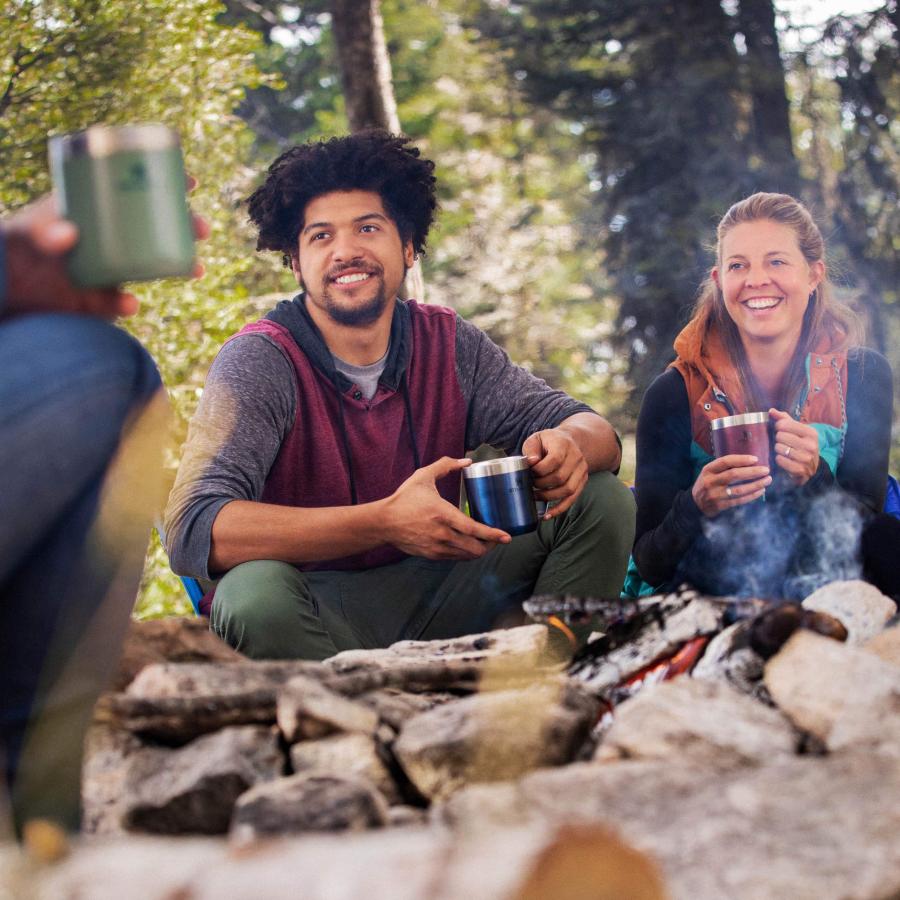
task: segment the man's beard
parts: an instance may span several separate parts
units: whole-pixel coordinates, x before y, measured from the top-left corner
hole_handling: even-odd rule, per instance
[[[331,291],[330,279],[338,277],[341,272],[356,268],[361,268],[360,263],[355,260],[329,273],[323,285],[322,300],[326,312],[335,323],[348,326],[358,326],[367,325],[377,321],[383,312],[387,303],[383,269],[377,266],[367,266],[363,269],[378,282],[378,290],[370,300],[360,305],[345,302]]]
[[[329,288],[325,287],[323,294],[325,310],[332,320],[338,324],[350,326],[370,324],[378,320],[388,303],[383,280],[379,277],[378,291],[370,300],[361,305],[347,306],[332,294]]]

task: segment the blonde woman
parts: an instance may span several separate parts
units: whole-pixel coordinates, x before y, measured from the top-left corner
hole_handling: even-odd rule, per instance
[[[805,207],[791,196],[759,192],[731,206],[717,229],[716,263],[702,287],[692,318],[675,341],[676,361],[647,389],[638,422],[636,489],[638,506],[636,540],[625,594],[648,593],[686,581],[709,593],[800,597],[831,578],[852,576],[862,554],[867,573],[887,565],[886,546],[900,550],[899,521],[880,516],[886,489],[892,408],[892,375],[885,358],[864,346],[862,328],[854,313],[834,298],[829,281],[822,235]],[[755,411],[768,411],[773,444],[771,460],[740,454],[713,457],[710,423],[717,418]]]

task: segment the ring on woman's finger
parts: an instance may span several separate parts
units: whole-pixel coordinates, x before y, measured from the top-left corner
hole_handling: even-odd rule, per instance
[[[784,453],[785,457],[790,457],[793,448],[789,445],[787,445]]]
[[[726,495],[729,499],[732,498],[732,490],[730,486],[726,486],[725,491]]]

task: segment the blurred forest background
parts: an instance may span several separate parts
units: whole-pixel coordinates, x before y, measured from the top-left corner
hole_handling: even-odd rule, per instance
[[[297,288],[275,254],[258,255],[241,204],[274,157],[288,146],[376,122],[397,125],[437,162],[442,208],[423,266],[425,300],[453,306],[487,330],[518,362],[604,411],[623,434],[631,431],[644,389],[672,358],[671,346],[712,258],[709,249],[718,219],[732,202],[759,189],[793,192],[810,204],[828,240],[831,270],[844,296],[866,316],[872,345],[887,355],[900,376],[900,125],[899,0],[873,1],[859,13],[817,2],[815,25],[784,0],[313,0],[304,3],[261,0],[0,0],[0,211],[14,208],[47,191],[46,138],[98,122],[162,121],[181,131],[188,168],[201,180],[193,205],[213,222],[213,238],[201,248],[208,272],[202,280],[141,285],[142,313],[124,326],[140,337],[159,363],[177,413],[176,449],[201,392],[207,366],[225,338]],[[154,540],[137,609],[141,617],[191,609]],[[900,470],[900,428],[895,424],[894,472]]]

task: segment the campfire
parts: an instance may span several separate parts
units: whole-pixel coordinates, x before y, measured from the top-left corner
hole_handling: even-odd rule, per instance
[[[383,650],[345,652],[323,662],[248,662],[218,643],[198,622],[170,621],[138,624],[132,647],[156,648],[149,658],[127,653],[121,689],[102,698],[90,738],[84,776],[85,838],[68,860],[39,874],[58,896],[97,896],[96,868],[129,873],[128,887],[110,880],[108,894],[138,897],[205,896],[297,896],[273,875],[291,865],[309,873],[302,896],[450,897],[884,897],[900,893],[900,853],[894,837],[900,821],[900,636],[894,603],[860,581],[827,585],[800,604],[703,596],[692,590],[628,601],[536,596],[525,605],[535,624],[447,641],[404,642]],[[573,631],[593,626],[596,635],[570,660],[563,660],[545,622],[554,618]],[[157,843],[135,842],[138,834],[155,835]],[[223,835],[211,843],[191,835]],[[566,883],[583,892],[561,893]]]

